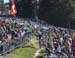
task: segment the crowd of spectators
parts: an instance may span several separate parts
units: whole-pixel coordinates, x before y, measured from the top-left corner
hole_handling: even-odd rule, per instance
[[[9,51],[11,49],[12,49],[17,46],[23,43],[24,41],[25,43],[25,39],[23,38],[25,34],[26,36],[26,33],[30,33],[32,31],[28,29],[30,28],[30,26],[28,21],[24,20],[20,20],[19,18],[1,18],[0,21],[0,53],[5,53]]]
[[[43,45],[46,49],[47,55],[48,58],[52,57],[57,58],[64,58],[62,57],[67,58],[74,58],[75,56],[75,44],[74,46],[75,42],[75,35],[73,36],[72,32],[74,32],[74,30],[66,28],[57,27],[52,25],[44,24],[42,25],[41,25],[38,27],[36,32],[39,40],[39,47],[41,48]],[[39,28],[40,26],[40,30]]]
[[[22,42],[26,40],[21,40],[21,39],[25,34],[27,31],[28,33],[27,34],[33,34],[38,37],[39,44],[39,48],[42,48],[42,46],[45,47],[47,55],[47,58],[53,57],[57,57],[58,58],[57,56],[59,56],[63,57],[64,56],[66,58],[67,57],[71,57],[69,58],[74,57],[75,57],[75,44],[74,46],[75,42],[75,36],[73,36],[71,35],[71,31],[74,31],[72,30],[67,29],[69,28],[65,28],[57,27],[52,25],[46,24],[44,21],[38,20],[29,19],[25,18],[27,19],[23,18],[22,19],[20,18],[1,18],[0,21],[0,50],[4,49],[3,52],[4,52],[9,49],[11,48],[9,46],[14,44],[14,46],[18,45],[19,44],[24,43]],[[29,35],[27,36],[30,37]],[[8,49],[7,47],[8,45]]]

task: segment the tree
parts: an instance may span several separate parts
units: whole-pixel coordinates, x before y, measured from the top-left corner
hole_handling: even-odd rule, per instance
[[[18,14],[17,12],[17,16],[22,17],[31,17],[32,15],[32,11],[31,4],[31,0],[15,0],[17,8]]]
[[[39,14],[39,18],[44,19],[50,23],[58,26],[63,26],[64,24],[64,27],[66,23],[68,18],[72,12],[73,10],[73,9],[70,4],[69,0],[41,0],[40,3]]]

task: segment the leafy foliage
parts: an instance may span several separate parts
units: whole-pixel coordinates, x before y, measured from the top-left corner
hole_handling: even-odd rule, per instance
[[[25,17],[30,17],[32,14],[31,1],[32,0],[14,0],[16,1],[17,11],[18,11],[17,16],[19,16],[22,17],[20,16]]]
[[[50,24],[51,23],[57,25],[58,26],[59,25],[63,26],[61,25],[65,25],[68,18],[71,14],[73,10],[73,9],[70,4],[69,0],[42,0],[40,3],[39,13],[39,17],[47,20],[47,22],[48,20]],[[65,22],[64,23],[64,21],[65,21]]]
[[[22,16],[22,17],[35,17],[36,12],[38,14],[38,16],[40,19],[44,19],[49,22],[50,24],[53,24],[57,26],[62,26],[63,27],[64,26],[64,27],[67,27],[68,26],[68,21],[72,20],[72,12],[73,12],[73,9],[71,5],[69,0],[39,0],[39,3],[38,6],[39,6],[39,11],[37,11],[37,7],[35,12],[35,9],[34,9],[37,5],[36,2],[32,3],[32,1],[34,1],[34,0],[15,0],[16,1],[16,5],[17,5],[17,11],[18,11],[17,16],[21,17]],[[36,1],[36,0],[35,0]],[[37,11],[37,12],[36,11]],[[66,26],[65,26],[66,25]]]

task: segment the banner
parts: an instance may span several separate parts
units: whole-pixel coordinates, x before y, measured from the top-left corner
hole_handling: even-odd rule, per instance
[[[12,16],[16,16],[17,12],[15,2],[16,1],[12,0],[12,3],[10,13]]]

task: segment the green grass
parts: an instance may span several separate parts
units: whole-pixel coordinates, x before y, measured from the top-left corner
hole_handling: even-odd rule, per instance
[[[27,48],[23,48],[17,49],[13,52],[12,51],[11,58],[33,58],[34,55],[37,49],[35,48],[25,47]]]
[[[46,52],[45,48],[41,50],[40,53],[45,53]]]
[[[32,36],[33,40],[32,38],[32,42],[31,40],[30,42],[26,44],[24,48],[19,48],[12,52],[10,55],[11,58],[35,58],[33,57],[36,52],[38,49],[38,41],[36,36]]]

